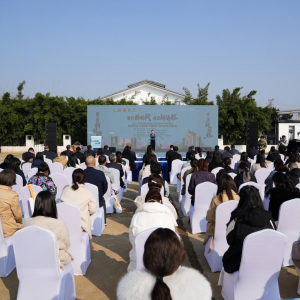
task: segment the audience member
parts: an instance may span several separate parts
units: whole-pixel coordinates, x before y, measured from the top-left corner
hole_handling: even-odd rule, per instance
[[[195,157],[198,161],[202,156],[202,148],[198,147],[196,147],[196,153]]]
[[[197,271],[193,269],[180,266],[184,263],[185,254],[184,247],[174,231],[166,228],[159,228],[152,232],[146,241],[143,259],[145,270],[129,272],[121,280],[118,285],[117,292],[117,300],[128,300],[139,299],[148,300],[152,299],[159,300],[174,300],[193,299],[210,300],[212,297],[212,291],[209,283],[205,277]]]
[[[9,169],[5,169],[0,172],[0,211],[1,223],[4,236],[6,238],[13,235],[15,232],[23,227],[22,222],[22,213],[19,202],[19,197],[17,193],[11,189],[16,183],[16,174],[13,170]]]
[[[240,154],[238,150],[236,148],[235,150],[235,145],[231,145],[231,148],[229,152],[233,155]]]
[[[143,157],[143,163],[145,163],[145,162],[149,156],[153,156],[153,154],[156,158],[156,154],[155,156],[154,151],[151,145],[148,145],[146,151],[146,152]]]
[[[49,172],[50,170],[48,164],[44,162],[43,162],[39,165],[37,174],[33,176],[29,179],[28,184],[33,184],[39,186],[45,191],[45,190],[49,190],[55,197],[57,193],[57,188],[51,177],[49,177]]]
[[[9,169],[13,170],[16,174],[22,177],[23,185],[24,187],[27,183],[23,172],[20,168],[21,162],[18,158],[14,157],[12,159],[11,157],[11,161],[10,159],[8,170]]]
[[[94,157],[95,157],[95,151],[93,150],[91,145],[89,145],[88,144],[87,149],[84,153],[85,154],[87,152],[89,152],[89,156],[90,155]]]
[[[113,171],[106,167],[107,161],[107,159],[105,155],[103,155],[98,158],[98,161],[99,165],[94,169],[102,171],[105,175],[106,176],[110,179],[111,184],[115,183],[114,182],[114,176]]]
[[[69,203],[75,205],[80,209],[81,215],[81,224],[82,230],[88,233],[90,239],[92,239],[91,226],[91,221],[90,216],[96,212],[98,199],[95,199],[93,192],[88,189],[84,185],[86,181],[86,174],[82,169],[78,169],[73,171],[72,177],[73,181],[73,185],[64,189],[59,201]]]
[[[195,151],[195,146],[191,146],[189,150],[186,154],[186,159],[190,153],[191,154],[194,156],[198,153]]]
[[[135,161],[137,160],[135,152],[131,150],[131,146],[129,145],[127,145],[124,149],[123,154],[122,152],[122,157],[129,160],[129,164],[130,170],[134,170],[136,168]]]
[[[109,154],[112,154],[108,146],[109,145],[105,145],[104,147],[103,154],[109,156],[111,155]]]
[[[220,177],[221,177],[226,174],[231,173],[236,173],[236,171],[235,170],[231,168],[231,159],[229,157],[225,157],[223,160],[223,169],[220,169],[216,176],[216,180],[218,181]]]
[[[170,149],[166,152],[166,159],[168,162],[169,155],[174,152],[173,147],[174,149],[174,145],[170,145]]]
[[[213,169],[220,167],[223,167],[223,163],[220,152],[219,151],[215,151],[213,154],[213,157],[211,163],[209,163],[208,169],[210,173]]]
[[[143,178],[150,176],[151,172],[151,164],[157,162],[157,159],[155,155],[147,155],[145,158],[144,166],[142,168],[139,173],[139,182],[141,182]]]
[[[96,165],[96,162],[94,157],[90,155],[86,159],[86,164],[87,168],[84,171],[86,175],[86,182],[92,184],[96,185],[98,187],[99,199],[98,198],[99,203],[99,207],[103,206],[105,214],[105,225],[106,223],[106,207],[105,200],[103,197],[105,194],[107,190],[108,186],[107,181],[103,172],[95,169]]]
[[[239,163],[238,172],[237,176],[235,176],[234,180],[236,184],[238,190],[240,186],[242,184],[250,181],[254,182],[258,182],[257,181],[254,175],[250,173],[249,169],[246,163],[244,162]]]
[[[124,171],[125,175],[125,180],[127,177],[127,172],[125,172],[129,170],[129,165],[128,167],[126,162],[122,157],[122,153],[119,151],[117,151],[116,154],[116,161],[119,165],[120,164],[124,166],[125,173]]]
[[[280,155],[276,150],[274,146],[272,146],[268,155],[266,159],[271,162],[275,161],[277,159],[281,159],[281,156]]]
[[[209,172],[208,171],[208,166],[205,160],[202,159],[198,161],[198,171],[192,174],[188,189],[189,194],[191,194],[191,203],[194,207],[195,198],[195,194],[196,186],[201,183],[206,182],[210,182],[216,184],[216,182],[215,175]],[[216,154],[215,152],[214,156]],[[218,155],[220,155],[219,152]]]
[[[43,153],[41,152],[37,152],[36,155],[36,157],[32,163],[31,168],[38,168],[41,163],[45,161],[44,160]]]
[[[265,210],[263,204],[259,191],[253,186],[248,185],[242,188],[240,192],[240,200],[236,209],[231,214],[230,222],[227,227],[227,242],[229,246],[223,257],[223,266],[225,271],[231,274],[239,270],[240,266],[244,239],[250,234],[265,229],[276,229],[272,219],[271,213]]]
[[[272,176],[275,186],[275,187],[270,190],[270,197],[269,210],[272,214],[273,221],[277,221],[279,216],[279,210],[282,203],[295,198],[300,198],[300,192],[298,188],[295,188],[295,186],[291,179],[286,175],[281,172],[277,172]]]
[[[97,151],[97,153],[95,157],[95,158],[99,158],[100,156],[104,155],[103,149],[101,148],[100,147]]]
[[[269,169],[269,167],[265,159],[265,155],[260,153],[258,153],[256,159],[256,163],[252,165],[251,170],[250,169],[251,174],[255,175],[255,173],[258,169],[265,168]]]
[[[300,169],[298,167],[297,163],[289,163],[288,167],[289,169],[290,170],[286,172],[286,175],[292,180],[295,185],[295,186],[299,184],[300,182]]]
[[[61,152],[60,156],[56,157],[53,161],[53,163],[57,162],[61,164],[62,164],[63,168],[65,167],[68,161],[67,158],[66,160],[67,155],[65,151]]]
[[[212,238],[210,242],[210,248],[209,253],[212,248],[215,229],[216,210],[218,205],[228,201],[230,200],[234,200],[239,201],[240,197],[238,194],[237,188],[235,183],[233,179],[232,179],[230,175],[224,175],[218,179],[218,186],[217,195],[213,197],[211,203],[207,212],[206,219],[208,223],[204,241],[204,246],[208,241],[209,240],[211,236]],[[226,158],[224,159],[228,159],[230,158]]]
[[[25,154],[27,155],[24,156],[24,160],[21,164],[21,168],[24,166],[22,165],[29,164],[30,164],[30,167],[34,159],[35,158],[30,155]]]
[[[191,163],[191,160],[195,158],[195,156],[190,150],[188,153],[187,151],[187,155],[186,157],[187,161],[182,164],[181,170],[187,167],[190,167],[191,166],[190,161]]]
[[[66,165],[65,164],[65,168],[72,167],[76,169],[77,169],[81,168],[78,163],[77,157],[75,153],[72,153],[69,157],[69,158]]]
[[[242,161],[243,162],[247,165],[247,166],[250,171],[251,165],[251,164],[248,159],[248,154],[246,152],[242,152],[241,155],[240,161],[236,163],[238,164],[236,165],[235,169],[237,171],[239,167],[239,165]]]
[[[70,149],[72,147],[69,145],[67,145],[66,148],[65,152],[68,157],[69,159],[70,157],[73,153]]]
[[[193,173],[198,172],[198,160],[194,158],[194,159],[191,160],[191,169],[188,170],[184,172],[182,179],[181,177],[182,183],[181,195],[185,195],[186,189],[186,179],[188,175]]]
[[[254,158],[259,152],[259,150],[252,144],[251,144],[247,152],[248,156],[250,159],[254,159]]]
[[[35,200],[34,212],[31,218],[25,219],[24,223],[24,227],[31,226],[36,226],[44,228],[53,232],[56,236],[57,240],[57,244],[59,252],[60,268],[62,270],[64,270],[66,265],[72,262],[73,258],[71,254],[67,251],[70,247],[69,233],[67,228],[64,222],[57,219],[57,210],[56,206],[55,197],[48,191],[43,191],[38,193]]]
[[[34,151],[34,150],[31,146],[26,153],[25,151],[22,155],[22,160],[26,161],[24,160],[26,160],[25,157],[27,157],[29,161],[29,157],[31,157],[33,159],[35,158]]]
[[[218,145],[216,145],[214,149],[213,153],[218,152],[221,154],[221,152]]]
[[[234,156],[230,153],[230,149],[227,145],[225,148],[224,146],[224,151],[221,155],[222,160],[224,160],[224,158],[229,157],[227,158],[231,158]]]
[[[182,158],[181,154],[178,153],[179,150],[177,146],[174,146],[173,150],[174,149],[173,153],[170,153],[168,157],[169,157],[168,162],[168,172],[171,172],[172,162],[177,159],[182,160]]]
[[[45,158],[52,160],[53,162],[53,158],[54,160],[57,156],[57,153],[54,152],[49,150],[49,146],[45,145],[44,147],[44,151],[41,153],[47,157]]]
[[[155,189],[151,189],[146,196],[145,203],[138,207],[134,215],[133,215],[129,229],[129,239],[132,245],[132,249],[130,252],[130,263],[128,267],[128,271],[133,271],[136,267],[135,240],[136,235],[141,232],[148,229],[155,227],[169,228],[174,231],[177,224],[175,219],[170,209],[166,206],[162,204],[162,197],[159,191]]]
[[[109,157],[110,162],[107,166],[107,168],[112,168],[118,170],[120,173],[120,186],[123,188],[125,188],[125,185],[123,180],[124,172],[122,166],[116,162],[116,156],[114,154],[110,154]]]
[[[290,163],[296,163],[299,169],[300,167],[300,156],[298,151],[293,151],[290,155],[288,159],[286,160],[285,164],[288,165]]]
[[[213,152],[211,151],[207,151],[205,161],[206,159],[207,164],[209,165],[211,162],[213,158]]]
[[[85,162],[85,158],[83,152],[82,154],[81,149],[82,148],[78,147],[77,146],[75,154],[76,156],[80,161],[80,163],[81,163]]]

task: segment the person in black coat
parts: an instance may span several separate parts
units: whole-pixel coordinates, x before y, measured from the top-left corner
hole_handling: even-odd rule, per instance
[[[89,146],[88,144],[87,149],[84,153],[84,155],[87,151],[91,156],[95,157],[96,154],[94,150],[92,150],[92,146],[90,144]]]
[[[174,145],[170,145],[170,151],[169,149],[166,153],[166,160],[168,160],[169,155],[174,152],[173,147],[174,149]]]
[[[190,154],[191,154],[195,156],[197,153],[195,150],[195,146],[191,146],[190,149],[186,154],[186,159],[189,155]]]
[[[238,169],[238,173],[234,180],[236,184],[238,190],[240,186],[240,185],[247,182],[251,181],[253,182],[257,182],[257,181],[254,175],[250,173],[249,169],[246,163],[242,161],[239,165]]]
[[[300,169],[298,167],[297,163],[290,163],[288,166],[288,167],[290,171],[286,172],[286,175],[292,180],[295,185],[295,186],[299,184],[300,182]]]
[[[78,147],[77,146],[75,154],[80,161],[80,163],[86,162],[85,161],[85,157],[83,153],[81,153],[81,149],[82,148]]]
[[[9,168],[10,160],[15,157],[11,154],[8,154],[5,158],[3,162],[3,163],[0,164],[0,169],[7,169]]]
[[[223,168],[225,169],[221,169],[217,174],[216,177],[217,183],[218,181],[222,176],[227,174],[230,173],[236,173],[236,171],[230,167],[231,163],[231,159],[228,157],[227,157],[223,159]]]
[[[266,159],[267,160],[273,162],[277,159],[281,159],[281,156],[280,155],[276,150],[274,146],[272,146],[268,155]]]
[[[73,153],[70,149],[72,147],[69,145],[66,146],[67,151],[66,149],[65,152],[68,157],[69,159],[70,157]]]
[[[108,156],[112,153],[111,152],[109,148],[108,145],[105,145],[103,150],[103,154]]]
[[[210,164],[212,160],[213,156],[213,152],[211,151],[207,151],[205,161],[206,159],[207,164]]]
[[[213,169],[220,167],[223,167],[223,162],[221,157],[221,153],[219,151],[216,151],[213,153],[213,157],[211,163],[209,163],[208,169],[210,173]]]
[[[182,160],[182,158],[181,154],[178,153],[179,150],[177,146],[174,146],[174,152],[169,155],[168,164],[168,172],[171,172],[172,162],[177,159]]]
[[[131,150],[131,146],[129,145],[127,145],[124,149],[123,154],[122,152],[122,157],[129,160],[129,165],[131,170],[134,170],[136,168],[135,161],[137,160],[135,152]]]
[[[26,153],[25,151],[22,155],[22,160],[24,161],[26,160],[25,157],[30,157],[34,159],[35,157],[34,150],[31,146]]]
[[[23,182],[23,186],[24,186],[28,183],[27,182],[26,180],[23,172],[20,168],[21,162],[18,158],[14,157],[10,159],[9,166],[7,169],[10,169],[14,171],[17,175],[21,176]]]
[[[44,147],[44,151],[41,153],[47,157],[45,158],[52,160],[52,161],[57,157],[58,157],[57,153],[53,152],[54,151],[49,151],[49,146],[45,145]]]
[[[259,152],[259,150],[255,148],[255,147],[254,145],[250,145],[250,146],[247,152],[249,158],[254,159],[254,156],[258,154]]]
[[[265,210],[258,189],[250,185],[242,188],[239,194],[240,196],[240,200],[236,209],[231,214],[230,221],[227,226],[227,242],[229,246],[223,257],[223,265],[226,272],[231,274],[239,270],[242,256],[243,245],[244,239],[250,234],[265,229],[276,229],[275,225],[272,219],[271,213]]]
[[[109,158],[110,162],[110,163],[105,166],[108,168],[112,168],[117,169],[120,173],[120,186],[123,188],[125,188],[125,186],[124,182],[122,178],[124,176],[124,172],[121,164],[117,163],[116,160],[116,156],[114,154],[110,154]]]
[[[96,185],[98,187],[99,199],[99,207],[103,206],[105,214],[105,225],[106,223],[106,206],[104,197],[103,197],[107,190],[108,186],[108,184],[105,176],[103,172],[99,170],[95,169],[96,165],[96,162],[94,157],[89,155],[86,159],[86,163],[87,167],[84,171],[86,175],[86,182],[92,184]]]
[[[227,157],[232,158],[233,156],[230,152],[229,153],[230,149],[227,145],[224,149],[224,151],[221,155],[222,160]]]
[[[279,212],[281,204],[289,200],[297,198],[300,198],[300,192],[298,188],[295,188],[295,186],[291,179],[288,176],[281,172],[276,172],[273,176],[272,178],[275,184],[275,188],[270,189],[270,197],[269,210],[272,214],[274,221],[277,221],[279,217]]]

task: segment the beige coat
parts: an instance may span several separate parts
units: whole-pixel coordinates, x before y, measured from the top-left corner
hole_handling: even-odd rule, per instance
[[[83,230],[89,234],[90,238],[92,238],[91,229],[91,222],[90,215],[94,214],[96,211],[97,207],[96,200],[92,192],[83,185],[79,183],[79,187],[77,190],[73,190],[72,187],[69,187],[65,188],[61,196],[60,201],[63,202],[69,203],[75,205],[80,208],[81,214],[81,226]]]
[[[251,174],[255,175],[255,173],[257,170],[263,168],[259,165],[261,164],[256,163],[252,165],[250,172]],[[269,169],[268,161],[266,161],[266,165],[267,167],[265,168]]]
[[[71,254],[67,251],[70,247],[69,234],[68,230],[64,222],[60,220],[54,218],[39,216],[36,217],[27,219],[24,222],[24,227],[31,226],[36,226],[41,227],[47,229],[51,231],[56,235],[57,239],[57,243],[59,250],[60,269],[64,270],[65,266],[73,260],[73,258]]]
[[[3,233],[5,238],[13,235],[16,231],[23,227],[22,222],[22,214],[21,209],[19,203],[19,198],[16,192],[15,192],[9,187],[0,184],[0,214]]]
[[[216,210],[217,206],[222,203],[221,201],[220,203],[219,195],[215,195],[217,196],[214,196],[207,212],[206,220],[208,221],[206,235],[205,233],[204,245],[205,245],[211,236],[214,237],[215,226],[215,222]],[[240,198],[238,194],[236,194],[232,189],[233,199],[228,199],[228,197],[225,191],[224,190],[222,194],[223,203],[232,200],[240,201]],[[213,237],[212,239],[210,245],[210,249],[212,248],[213,240]]]
[[[60,163],[64,166],[62,167],[65,167],[68,161],[67,160],[64,156],[60,156],[56,157],[53,161],[53,163],[56,162]]]

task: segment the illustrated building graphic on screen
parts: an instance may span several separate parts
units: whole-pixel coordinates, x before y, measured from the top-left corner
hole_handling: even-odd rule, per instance
[[[102,131],[100,131],[100,128],[101,124],[99,120],[99,112],[96,112],[96,122],[94,126],[93,132],[95,136],[102,136]]]

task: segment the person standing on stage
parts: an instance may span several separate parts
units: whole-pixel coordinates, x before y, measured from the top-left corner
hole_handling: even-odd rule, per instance
[[[155,135],[154,130],[152,130],[150,136],[151,148],[152,146],[153,151],[155,151],[155,145],[156,133]]]

